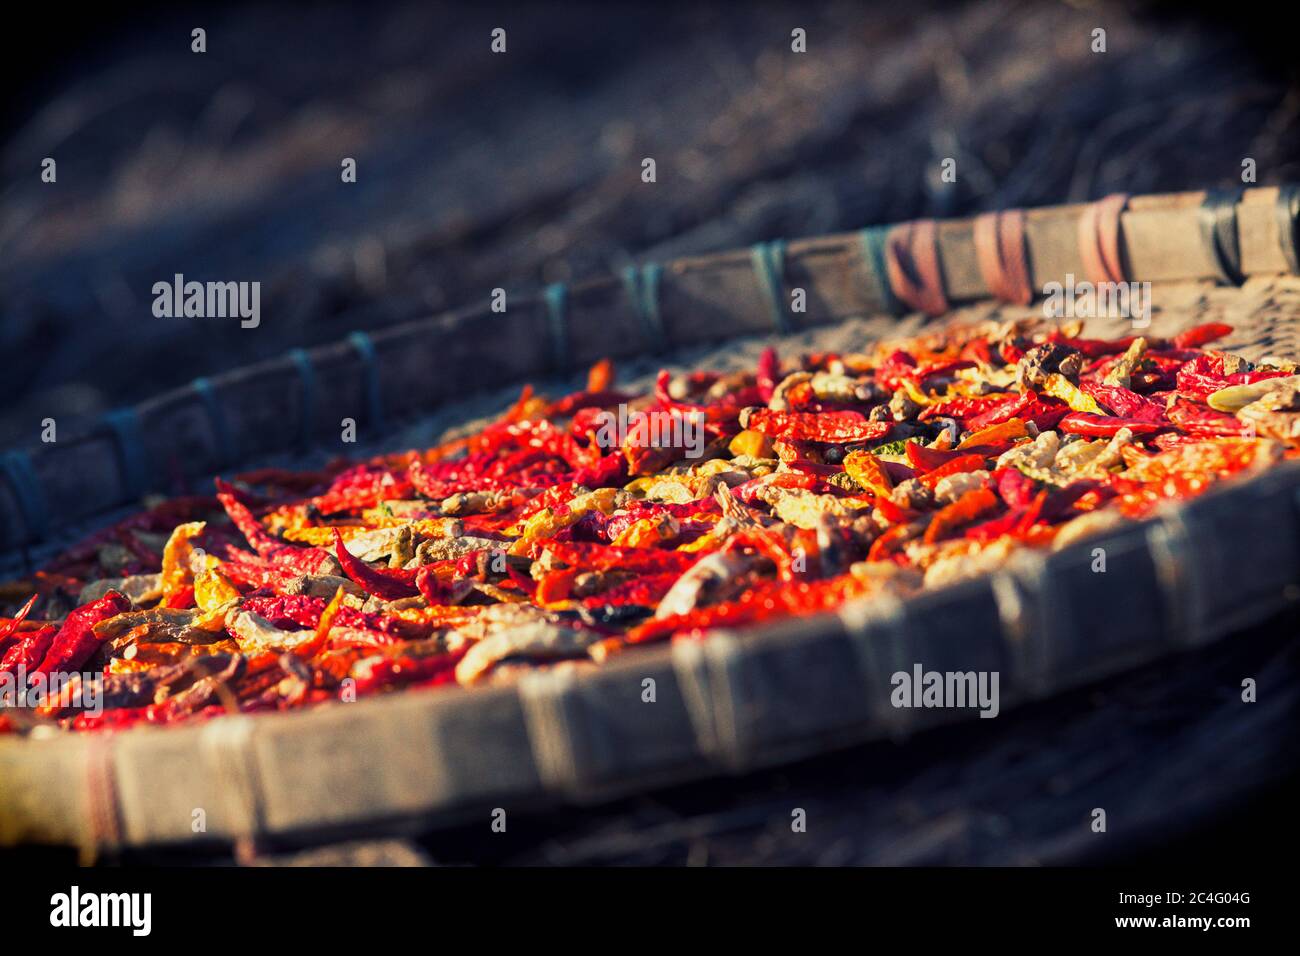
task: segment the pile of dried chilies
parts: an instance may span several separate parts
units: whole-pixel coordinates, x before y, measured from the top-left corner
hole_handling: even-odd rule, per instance
[[[21,732],[40,724],[92,730],[288,708],[409,687],[508,681],[525,668],[591,666],[632,646],[828,609],[881,592],[903,595],[996,568],[1018,546],[1057,548],[1226,478],[1293,456],[1300,433],[1300,379],[1293,364],[1259,365],[1204,347],[1232,331],[1216,323],[1167,339],[1136,337],[1112,341],[1083,338],[1081,325],[1027,321],[959,327],[850,354],[813,353],[783,364],[770,349],[750,373],[661,374],[650,395],[620,392],[608,362],[595,366],[584,390],[551,401],[526,390],[504,415],[469,435],[428,450],[333,465],[319,472],[263,471],[216,483],[216,496],[168,499],[74,547],[35,576],[0,589],[0,673],[103,673],[102,713],[78,711],[70,685],[35,710],[0,712],[0,729]],[[617,407],[704,429],[698,457],[634,431],[610,441],[596,427]]]

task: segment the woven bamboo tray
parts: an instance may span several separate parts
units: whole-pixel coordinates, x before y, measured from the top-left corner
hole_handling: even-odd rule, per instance
[[[307,843],[338,833],[442,826],[501,809],[598,800],[663,783],[749,769],[964,717],[960,710],[897,710],[889,706],[890,674],[920,660],[927,669],[1000,671],[1003,709],[1224,637],[1300,602],[1300,466],[1289,464],[1056,553],[1025,552],[1001,572],[900,602],[874,602],[754,630],[630,653],[583,677],[541,671],[510,687],[395,695],[300,713],[225,717],[199,726],[0,742],[0,844],[39,842],[103,849],[260,838]],[[796,241],[641,268],[622,276],[549,289],[499,315],[483,305],[232,372],[119,413],[99,431],[6,458],[8,481],[0,481],[0,534],[11,565],[111,516],[178,468],[197,481],[213,472],[290,453],[304,460],[344,416],[357,419],[375,449],[403,444],[485,408],[463,397],[521,381],[563,376],[607,355],[627,360],[635,373],[663,363],[751,363],[761,346],[841,348],[869,337],[911,333],[928,322],[1028,313],[992,302],[974,256],[971,220],[940,222],[937,242],[945,291],[955,308],[943,317],[902,316],[874,257],[882,230]],[[1238,329],[1225,347],[1250,357],[1300,355],[1300,280],[1291,275],[1295,245],[1295,194],[1258,188],[1232,204],[1242,285],[1216,285],[1225,257],[1205,223],[1202,193],[1131,198],[1118,229],[1128,279],[1155,283],[1152,334],[1163,335],[1202,321],[1225,320]],[[1077,239],[1084,206],[1027,210],[1025,243],[1033,287],[1086,274]],[[1090,320],[1089,334],[1121,334],[1127,319]],[[788,312],[788,289],[807,292],[807,312]],[[1227,540],[1252,543],[1249,563],[1222,545]],[[1107,551],[1107,574],[1089,571],[1097,547]],[[656,703],[641,702],[645,679],[656,681]],[[203,834],[191,828],[196,808],[207,815]]]

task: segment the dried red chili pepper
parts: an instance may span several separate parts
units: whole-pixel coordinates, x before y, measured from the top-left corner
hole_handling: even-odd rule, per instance
[[[868,561],[875,562],[889,559],[904,544],[914,536],[914,531],[910,526],[902,525],[896,525],[887,529],[873,541],[868,552]]]
[[[1013,396],[968,420],[965,425],[974,432],[1016,418],[1026,421],[1032,421],[1039,430],[1051,430],[1070,410],[1069,405],[1055,398],[1041,396],[1032,390]]]
[[[964,344],[960,353],[961,358],[986,366],[994,366],[995,362],[989,343],[986,339],[980,338],[971,340]]]
[[[414,596],[418,593],[417,580],[417,570],[387,569],[381,570],[373,569],[348,551],[339,530],[334,529],[336,556],[346,575],[368,593],[385,600],[391,601]]]
[[[944,478],[956,474],[976,471],[984,468],[986,459],[982,454],[968,454],[964,453],[950,459],[927,472],[919,476],[918,480],[928,487],[933,488]]]
[[[1230,437],[1247,436],[1253,434],[1252,426],[1233,415],[1179,397],[1171,404],[1166,413],[1169,421],[1191,436],[1200,437]]]
[[[0,656],[17,640],[13,636],[21,626],[39,597],[38,593],[33,593],[29,599],[24,603],[11,619],[3,621],[0,625]]]
[[[1108,385],[1085,379],[1079,386],[1082,391],[1119,417],[1132,418],[1157,423],[1163,421],[1165,417],[1164,405],[1119,385]]]
[[[995,470],[992,474],[999,495],[1010,508],[1017,509],[1027,507],[1032,500],[1037,490],[1037,483],[1014,467],[1006,467]]]
[[[1091,437],[1112,437],[1119,431],[1126,428],[1136,435],[1144,435],[1153,434],[1169,426],[1141,419],[1106,416],[1085,412],[1073,412],[1061,419],[1058,426],[1061,431]]]
[[[925,544],[932,544],[959,528],[987,515],[1002,506],[992,491],[987,488],[976,488],[965,493],[953,503],[944,507],[934,515],[926,529],[924,539]]]
[[[805,614],[837,607],[850,597],[864,589],[862,583],[848,574],[822,581],[766,582],[754,586],[736,600],[723,602],[686,613],[651,620],[627,632],[626,643],[634,644],[663,639],[674,634],[694,632],[712,628],[754,623],[787,614]]]
[[[447,683],[453,681],[456,665],[464,655],[464,650],[451,653],[422,656],[373,657],[362,660],[352,669],[358,696],[367,695],[385,688],[405,686],[415,683],[428,684]]]
[[[218,498],[231,520],[248,541],[260,557],[300,574],[314,574],[327,573],[334,568],[327,552],[317,548],[302,548],[286,544],[270,536],[241,499],[237,488],[217,477]]]
[[[1042,490],[1036,495],[1020,517],[1012,533],[1019,538],[1026,535],[1040,519],[1043,510],[1049,498],[1049,494],[1046,490]]]
[[[912,370],[908,377],[915,383],[920,385],[930,378],[951,374],[956,371],[974,367],[976,362],[966,359],[954,359],[927,363]]]
[[[31,675],[46,656],[58,630],[52,625],[46,625],[34,631],[26,632],[6,651],[0,661],[0,673],[17,674],[21,672]]]
[[[917,512],[897,504],[887,497],[877,496],[873,505],[886,520],[893,524],[908,523],[915,520],[918,516]]]
[[[1223,356],[1202,355],[1178,368],[1176,378],[1178,391],[1187,397],[1203,401],[1212,393],[1232,385],[1251,384],[1268,379],[1287,376],[1291,373],[1279,370],[1259,370],[1227,374],[1223,373]]]
[[[928,421],[938,417],[955,419],[965,427],[969,427],[970,421],[983,414],[1006,403],[1009,397],[1004,393],[996,393],[990,395],[942,400],[925,407],[918,416],[919,421]]]
[[[62,626],[54,637],[47,653],[37,669],[37,673],[67,672],[74,671],[87,661],[99,648],[104,641],[94,633],[94,625],[131,609],[132,605],[129,598],[117,591],[110,591],[101,598],[80,607],[69,613]]]
[[[1206,323],[1187,330],[1174,336],[1171,342],[1175,349],[1189,349],[1198,348],[1231,334],[1234,328],[1230,325],[1220,323]]]
[[[1057,328],[1048,333],[1048,341],[1061,344],[1078,351],[1087,358],[1095,358],[1104,356],[1123,354],[1135,342],[1135,337],[1128,337],[1112,340],[1103,340],[1068,337],[1061,333]]]
[[[796,441],[847,443],[876,440],[890,434],[892,423],[871,421],[860,413],[845,411],[830,412],[821,414],[801,412],[775,412],[768,409],[758,409],[749,416],[746,427],[774,438]]]
[[[638,607],[655,608],[680,577],[680,574],[668,572],[643,573],[635,579],[623,582],[598,593],[584,598],[582,602],[586,608],[613,607]]]
[[[875,370],[875,377],[878,384],[892,392],[901,387],[904,379],[910,380],[911,376],[918,364],[916,359],[906,351],[896,350],[887,357]]]
[[[777,352],[774,348],[768,347],[760,355],[756,376],[759,399],[763,404],[767,404],[770,400],[774,390],[780,379],[780,364]]]
[[[679,574],[690,568],[697,560],[696,556],[684,553],[641,548],[619,547],[603,544],[575,542],[557,543],[544,540],[533,543],[529,551],[530,557],[537,558],[548,553],[553,563],[596,571],[615,569],[631,572],[650,572],[673,571]]]

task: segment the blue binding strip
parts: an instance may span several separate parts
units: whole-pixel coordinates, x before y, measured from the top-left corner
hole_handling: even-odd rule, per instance
[[[300,432],[299,439],[300,447],[306,448],[311,446],[315,423],[317,384],[315,369],[306,350],[299,347],[290,351],[287,356],[297,369],[301,383],[300,402]]]
[[[361,357],[366,372],[366,393],[368,408],[369,423],[377,432],[383,428],[383,418],[382,399],[375,346],[367,332],[355,331],[349,334],[349,340]]]
[[[789,315],[784,302],[784,284],[783,280],[784,268],[785,244],[783,240],[776,240],[769,242],[760,242],[751,247],[751,257],[757,280],[761,290],[768,300],[774,326],[778,334],[789,334],[792,330]]]
[[[1199,225],[1207,256],[1215,266],[1219,283],[1240,286],[1246,280],[1241,270],[1241,260],[1237,218],[1237,205],[1243,190],[1235,189],[1208,191],[1199,210]]]
[[[1275,210],[1279,234],[1279,241],[1283,255],[1292,274],[1300,276],[1300,217],[1300,185],[1289,184],[1279,187]]]
[[[199,377],[192,380],[191,387],[198,395],[205,406],[216,443],[216,450],[218,457],[217,465],[223,467],[234,463],[239,457],[226,416],[219,397],[210,380],[205,377]]]
[[[562,373],[569,370],[569,357],[567,316],[566,312],[568,295],[565,283],[554,283],[546,287],[543,293],[543,297],[547,312],[548,328],[551,351],[551,361],[553,370]]]
[[[128,500],[138,498],[146,488],[147,468],[138,416],[135,409],[127,407],[110,411],[103,416],[103,423],[112,434],[118,449],[121,468],[121,474],[125,495]]]
[[[0,460],[0,466],[6,475],[21,511],[29,542],[43,538],[48,528],[48,509],[43,489],[36,475],[27,452],[20,450],[6,453]]]
[[[903,306],[894,293],[889,282],[885,256],[886,239],[891,226],[875,226],[862,229],[860,235],[863,257],[885,312],[896,316],[904,313]]]
[[[666,347],[667,337],[660,310],[659,291],[663,267],[655,262],[640,267],[629,266],[623,270],[624,287],[630,303],[641,324],[643,334],[648,350],[658,352]]]

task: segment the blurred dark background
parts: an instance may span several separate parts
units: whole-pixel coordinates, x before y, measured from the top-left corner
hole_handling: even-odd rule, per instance
[[[913,217],[1084,199],[1120,188],[1133,193],[1236,183],[1244,156],[1256,159],[1261,185],[1300,177],[1300,86],[1282,32],[1261,15],[1212,14],[1169,3],[1127,9],[1105,3],[457,4],[160,4],[61,13],[6,34],[0,226],[0,446],[36,441],[41,418],[78,419],[237,364],[465,303],[500,285],[516,290],[659,258]],[[261,327],[243,330],[235,320],[154,318],[151,286],[180,272],[188,279],[261,281]],[[357,159],[358,183],[340,182],[341,158]],[[640,182],[640,160],[656,158],[658,183]],[[40,182],[41,159],[57,159],[58,183]],[[939,182],[938,163],[957,159],[957,183]],[[507,29],[508,53],[491,53],[489,32]],[[207,29],[207,53],[191,53],[191,29]],[[807,30],[807,54],[790,52],[793,28]],[[1107,53],[1091,52],[1092,30],[1106,29]]]

